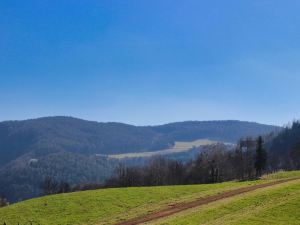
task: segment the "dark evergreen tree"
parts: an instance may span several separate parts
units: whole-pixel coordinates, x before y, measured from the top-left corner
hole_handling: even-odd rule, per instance
[[[3,196],[0,195],[0,207],[3,207],[8,205],[7,199]]]
[[[259,136],[257,140],[257,146],[256,151],[255,162],[256,176],[261,176],[262,174],[263,169],[265,169],[267,161],[267,153],[263,146],[263,140],[262,136]]]
[[[42,189],[45,195],[55,194],[59,192],[58,191],[59,183],[52,177],[46,177],[44,181],[41,186]]]
[[[71,191],[71,187],[69,183],[67,182],[61,181],[58,186],[57,194],[58,193],[67,193]]]

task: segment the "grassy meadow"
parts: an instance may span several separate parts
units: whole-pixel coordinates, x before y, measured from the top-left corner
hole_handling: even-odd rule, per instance
[[[174,146],[170,148],[157,151],[151,151],[136,153],[126,153],[122,154],[108,155],[109,158],[118,159],[130,158],[147,157],[151,157],[157,155],[161,155],[175,153],[185,152],[190,150],[195,147],[205,146],[215,144],[219,142],[209,140],[207,139],[199,139],[199,140],[187,142],[175,142]]]
[[[0,208],[0,224],[6,222],[7,225],[18,224],[25,224],[31,221],[41,224],[65,225],[68,224],[111,224],[144,215],[150,212],[157,211],[175,203],[192,201],[200,197],[209,196],[251,185],[271,182],[275,180],[296,177],[300,177],[300,171],[294,172],[281,172],[274,175],[265,176],[261,180],[241,182],[227,182],[216,184],[152,187],[122,188],[115,188],[71,193],[48,196],[25,201],[2,208]],[[290,181],[290,182],[266,188],[232,198],[227,199],[215,202],[199,208],[188,210],[166,219],[165,221],[155,221],[161,224],[186,224],[213,223],[213,219],[225,217],[229,222],[239,216],[240,220],[244,218],[243,211],[247,214],[245,225],[249,220],[255,224],[252,216],[257,214],[248,213],[249,209],[259,215],[263,215],[265,210],[272,220],[273,210],[287,210],[287,215],[283,218],[294,220],[298,218],[295,212],[299,212],[299,210],[294,211],[295,207],[299,207],[300,185],[300,181]],[[237,224],[244,224],[237,220]],[[288,215],[293,213],[294,217]],[[270,210],[273,205],[274,209]]]
[[[266,188],[260,189],[234,197],[217,201],[207,205],[194,208],[160,220],[148,224],[181,225],[207,224],[216,225],[285,225],[300,225],[300,180],[296,180]]]

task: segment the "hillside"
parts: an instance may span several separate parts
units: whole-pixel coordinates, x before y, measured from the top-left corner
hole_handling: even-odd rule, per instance
[[[160,134],[146,127],[137,127],[130,125],[118,123],[101,123],[88,121],[67,117],[50,117],[31,120],[4,122],[0,123],[0,165],[3,165],[25,154],[31,153],[37,156],[63,151],[83,154],[87,155],[99,153],[100,154],[107,154],[129,152],[134,152],[146,149],[159,149],[167,146],[170,141],[161,139]]]
[[[252,122],[230,120],[228,121],[189,121],[172,123],[163,125],[157,126],[152,127],[153,130],[167,136],[172,140],[181,141],[191,141],[199,139],[209,139],[217,141],[226,142],[236,143],[240,138],[249,136],[256,137],[256,136],[269,133],[280,128],[275,126],[265,125]]]
[[[238,225],[242,224],[261,225],[269,224],[276,225],[286,224],[293,225],[298,225],[300,220],[299,208],[300,204],[300,181],[298,180],[280,184],[260,189],[241,195],[230,198],[223,199],[204,206],[200,206],[183,211],[174,215],[157,220],[148,224],[165,225],[176,225],[185,224],[189,225],[208,224]]]
[[[0,167],[13,160],[25,154],[31,154],[35,157],[42,156],[46,154],[53,153],[61,151],[72,152],[88,155],[93,154],[115,154],[141,152],[159,150],[172,146],[177,141],[193,141],[199,139],[208,139],[235,143],[239,138],[247,136],[255,136],[272,132],[279,127],[254,123],[238,121],[211,121],[203,122],[195,121],[175,123],[158,126],[149,126],[143,127],[135,126],[119,123],[103,123],[87,121],[68,117],[48,117],[39,119],[20,121],[10,121],[0,123]]]
[[[158,151],[166,149],[170,152],[174,152],[182,158],[184,153],[177,151],[185,148],[177,148],[176,142],[192,147],[195,143],[191,141],[206,139],[217,141],[236,142],[239,138],[247,136],[255,136],[268,133],[278,129],[278,127],[247,122],[235,121],[211,121],[203,122],[195,121],[175,123],[158,126],[135,126],[119,123],[102,123],[89,121],[68,117],[47,117],[37,119],[21,121],[9,121],[0,123],[0,181],[6,185],[0,185],[0,194],[4,195],[12,202],[23,200],[41,195],[40,186],[45,177],[50,176],[69,183],[72,185],[91,182],[102,182],[112,174],[117,163],[118,157],[106,157],[106,155],[135,154],[139,153],[143,155],[149,151],[150,155]]]
[[[298,212],[299,205],[300,175],[299,171],[292,172],[282,172],[264,177],[260,180],[243,182],[228,182],[215,184],[176,186],[105,189],[48,196],[30,200],[8,206],[0,209],[0,223],[5,222],[8,224],[26,223],[31,220],[36,223],[48,225],[55,224],[112,224],[136,218],[145,218],[146,215],[158,213],[164,210],[173,208],[179,206],[188,205],[192,206],[167,217],[163,217],[159,220],[150,222],[161,224],[200,224],[209,222],[211,224],[220,224],[220,219],[226,224],[297,224],[300,218]],[[211,203],[206,203],[204,207],[189,204],[198,199],[211,199]],[[289,178],[299,178],[296,180],[285,181]],[[245,193],[240,195],[241,190]],[[214,200],[214,196],[219,196]]]
[[[280,132],[275,138],[268,143],[270,162],[273,168],[294,169],[300,169],[300,121],[294,123],[289,127],[287,127]]]
[[[91,156],[87,156],[75,153],[59,152],[40,157],[37,162],[30,162],[30,158],[23,157],[16,160],[3,167],[0,171],[0,178],[1,182],[0,189],[0,193],[8,198],[10,202],[14,202],[43,195],[41,188],[40,189],[42,183],[46,177],[51,177],[58,181],[63,181],[67,182],[71,185],[74,185],[84,183],[92,183],[101,182],[110,177],[113,172],[117,162],[112,160],[108,160],[104,158]]]

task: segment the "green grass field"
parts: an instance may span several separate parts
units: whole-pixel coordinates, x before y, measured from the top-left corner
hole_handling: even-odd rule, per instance
[[[189,225],[204,224],[227,225],[265,225],[269,224],[282,225],[300,225],[300,181],[298,180],[262,189],[261,189],[231,198],[218,201],[201,207],[190,209],[167,218],[152,222],[151,224]]]
[[[200,197],[208,196],[251,185],[270,182],[274,180],[295,177],[300,177],[300,171],[295,172],[282,172],[275,175],[266,176],[262,180],[242,182],[228,182],[215,184],[176,186],[108,189],[72,193],[48,196],[22,202],[6,207],[0,209],[0,224],[6,222],[7,225],[16,224],[24,224],[31,221],[41,224],[56,224],[111,224],[139,216],[168,207],[168,205],[180,202],[188,202]],[[282,220],[289,219],[293,222],[300,218],[295,215],[299,210],[294,211],[299,205],[299,199],[300,181],[291,181],[291,182],[255,191],[254,192],[212,203],[204,207],[197,208],[180,213],[177,215],[158,222],[164,224],[189,224],[212,223],[219,218],[226,217],[229,222],[223,224],[232,224],[230,215],[239,217],[242,221],[236,220],[236,224],[248,224],[247,221],[256,224],[254,219],[256,214],[251,214],[247,213],[249,208],[254,208],[256,213],[262,218],[268,219],[261,215],[268,214],[271,221],[278,213],[273,215],[272,212],[278,210],[283,213]],[[244,208],[247,216],[245,218],[241,208]],[[275,206],[271,211],[269,206]],[[259,205],[259,210],[255,208]],[[207,221],[202,219],[207,217]],[[289,216],[289,213],[294,216]]]

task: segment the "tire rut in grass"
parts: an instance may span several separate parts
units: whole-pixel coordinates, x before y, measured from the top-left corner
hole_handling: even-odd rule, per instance
[[[179,203],[172,205],[169,207],[165,209],[142,216],[138,217],[125,221],[117,223],[116,225],[135,225],[143,223],[148,222],[175,214],[185,210],[189,209],[203,205],[220,200],[231,197],[241,194],[249,192],[262,188],[273,186],[279,184],[285,183],[291,181],[300,179],[300,178],[292,178],[290,179],[280,180],[278,181],[267,183],[252,186],[240,188],[235,190],[229,191],[219,194],[211,196],[205,197],[200,198],[194,201],[185,203]]]

